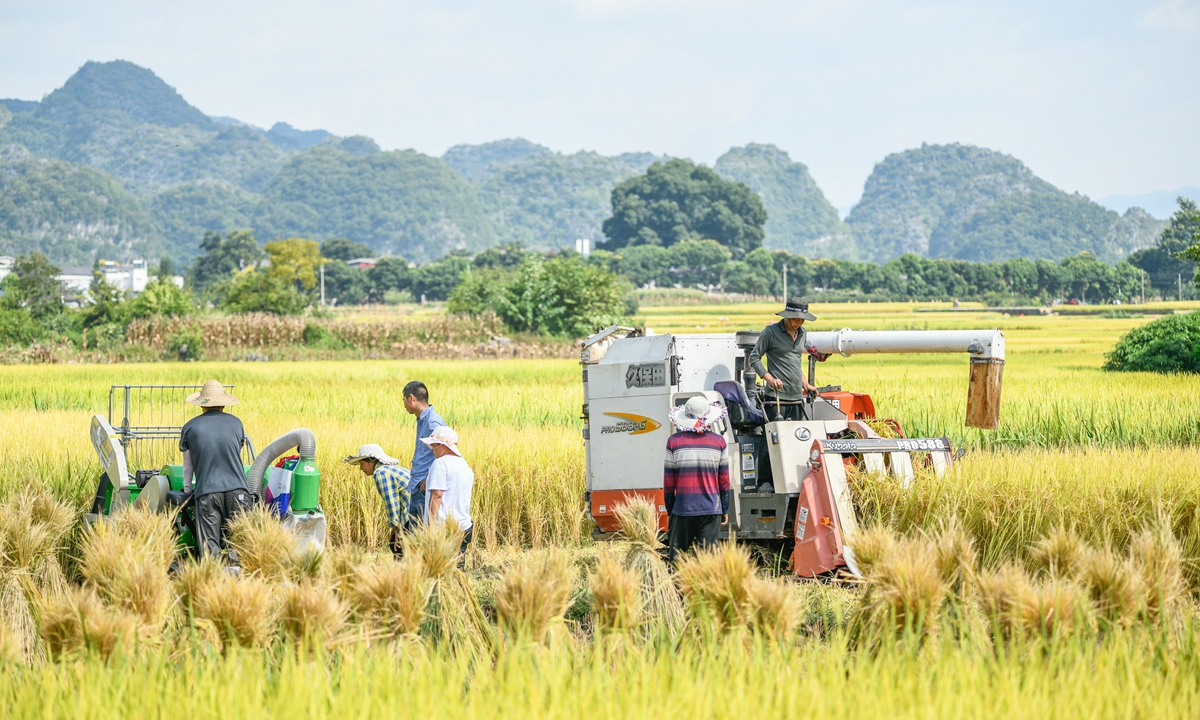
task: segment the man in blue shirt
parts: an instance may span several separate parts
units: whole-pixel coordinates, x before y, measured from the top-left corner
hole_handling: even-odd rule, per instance
[[[408,413],[417,417],[417,423],[415,445],[411,466],[411,477],[414,488],[409,505],[409,526],[415,525],[424,516],[425,504],[426,479],[435,458],[431,448],[421,440],[430,437],[435,428],[446,426],[445,422],[429,402],[428,387],[422,381],[410,381],[402,390],[404,407]]]

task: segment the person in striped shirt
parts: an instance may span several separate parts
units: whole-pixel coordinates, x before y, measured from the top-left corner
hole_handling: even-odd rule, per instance
[[[703,396],[696,396],[670,412],[671,422],[678,429],[667,441],[664,475],[664,504],[668,513],[668,560],[673,566],[680,554],[696,546],[705,547],[717,542],[721,527],[727,525],[730,500],[730,462],[726,441],[719,432],[711,431],[712,425],[724,416],[724,408],[718,403],[711,403]]]
[[[368,444],[360,447],[357,454],[345,458],[344,462],[357,465],[364,474],[372,478],[383,501],[390,528],[389,543],[394,554],[398,556],[402,555],[401,533],[409,514],[409,505],[413,488],[409,470],[400,465],[399,460],[386,454],[379,444]]]

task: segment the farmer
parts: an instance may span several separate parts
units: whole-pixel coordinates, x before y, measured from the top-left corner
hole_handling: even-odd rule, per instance
[[[670,412],[670,418],[677,431],[668,438],[665,458],[664,481],[664,502],[668,515],[668,561],[673,566],[680,555],[695,545],[705,547],[717,541],[721,526],[727,525],[730,500],[729,455],[726,442],[719,432],[709,432],[713,424],[723,417],[724,409],[719,403],[710,403],[704,396],[695,396]]]
[[[422,381],[411,381],[405,385],[402,392],[404,407],[408,413],[417,417],[416,439],[411,465],[411,474],[414,488],[409,506],[409,519],[407,524],[410,528],[425,515],[426,491],[426,479],[435,456],[428,445],[421,441],[430,436],[435,428],[446,426],[445,422],[429,402],[428,387]]]
[[[452,428],[444,425],[434,429],[430,436],[420,440],[428,446],[435,458],[427,476],[427,503],[425,517],[426,523],[443,522],[452,517],[465,534],[460,548],[460,567],[465,564],[465,553],[473,538],[473,522],[470,511],[474,474],[457,447],[458,435]]]
[[[782,318],[779,322],[766,326],[749,356],[753,369],[764,381],[767,391],[764,400],[764,409],[768,419],[774,419],[777,413],[787,420],[803,420],[803,400],[805,393],[815,393],[816,389],[805,377],[803,371],[803,352],[812,350],[812,345],[807,341],[806,332],[803,326],[806,320],[817,320],[809,311],[807,302],[799,298],[790,298],[786,303],[784,310],[775,314]],[[765,356],[769,367],[764,367],[762,360]]]
[[[389,544],[394,554],[399,557],[402,553],[401,533],[408,520],[408,511],[411,493],[413,487],[410,472],[399,464],[399,460],[385,453],[379,444],[367,444],[361,446],[356,454],[345,458],[344,463],[357,465],[364,475],[372,477],[383,501],[390,528]]]
[[[208,380],[200,391],[187,397],[185,402],[202,408],[202,412],[187,422],[181,430],[179,447],[183,454],[184,493],[193,493],[198,545],[203,556],[218,556],[225,547],[224,534],[230,519],[250,508],[252,500],[241,455],[246,436],[242,422],[236,417],[224,411],[226,407],[236,405],[238,399],[224,392],[224,386],[217,380]],[[230,558],[236,564],[236,555]]]

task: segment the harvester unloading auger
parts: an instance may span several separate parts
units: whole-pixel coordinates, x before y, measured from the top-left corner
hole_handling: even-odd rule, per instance
[[[763,393],[748,359],[760,333],[673,335],[654,335],[640,329],[612,326],[586,339],[582,351],[586,464],[586,500],[597,538],[611,537],[618,529],[614,509],[631,496],[647,497],[660,508],[660,530],[667,529],[662,487],[666,439],[673,430],[667,412],[699,394],[724,406],[729,416],[714,429],[724,435],[730,449],[732,502],[729,532],[738,540],[765,544],[784,554],[793,573],[811,578],[844,568],[858,574],[850,544],[859,527],[845,469],[852,464],[868,472],[887,472],[905,485],[914,478],[913,452],[933,471],[942,475],[955,461],[949,438],[905,438],[901,424],[886,420],[896,438],[881,438],[868,421],[877,419],[871,396],[827,385],[804,401],[802,421],[775,420],[774,406],[763,407]],[[938,331],[843,331],[807,333],[809,341],[821,356],[878,353],[967,353],[970,358],[966,426],[997,429],[1005,353],[1003,332],[998,329]],[[809,355],[809,381],[815,384],[816,357]]]
[[[178,447],[182,425],[199,411],[185,404],[183,399],[202,387],[177,385],[115,385],[110,388],[108,417],[96,413],[91,420],[90,437],[103,469],[90,511],[84,515],[84,528],[129,506],[142,505],[154,512],[176,512],[176,529],[180,546],[190,553],[196,553],[197,544],[192,495],[184,492],[183,468]],[[300,427],[267,444],[257,455],[248,437],[242,451],[248,486],[253,496],[273,509],[284,525],[298,535],[300,551],[323,551],[326,539],[326,519],[318,501],[320,473],[315,461],[316,437],[310,430]],[[279,459],[294,447],[298,453]],[[121,412],[120,425],[113,423]]]

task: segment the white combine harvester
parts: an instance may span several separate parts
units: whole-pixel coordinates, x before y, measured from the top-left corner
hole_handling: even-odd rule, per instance
[[[723,404],[729,415],[715,429],[723,434],[730,448],[732,503],[729,532],[736,539],[766,544],[787,557],[792,573],[812,577],[845,568],[858,573],[848,542],[859,530],[845,468],[853,464],[869,472],[887,472],[906,485],[914,475],[914,459],[941,474],[954,463],[953,449],[948,438],[904,438],[900,424],[887,421],[898,438],[881,438],[867,421],[877,418],[871,397],[828,385],[803,403],[804,421],[774,420],[776,407],[763,405],[761,389],[747,359],[760,333],[655,335],[640,329],[612,326],[586,339],[582,351],[586,463],[586,501],[599,538],[609,537],[618,529],[613,509],[630,496],[645,496],[661,508],[660,529],[667,529],[662,490],[665,444],[672,430],[667,411],[698,395]],[[999,329],[940,331],[844,331],[808,333],[809,342],[819,354],[847,356],[872,353],[963,353],[970,356],[966,426],[988,429],[997,428],[1005,353],[1003,333]],[[816,358],[809,356],[809,381],[814,382]]]

